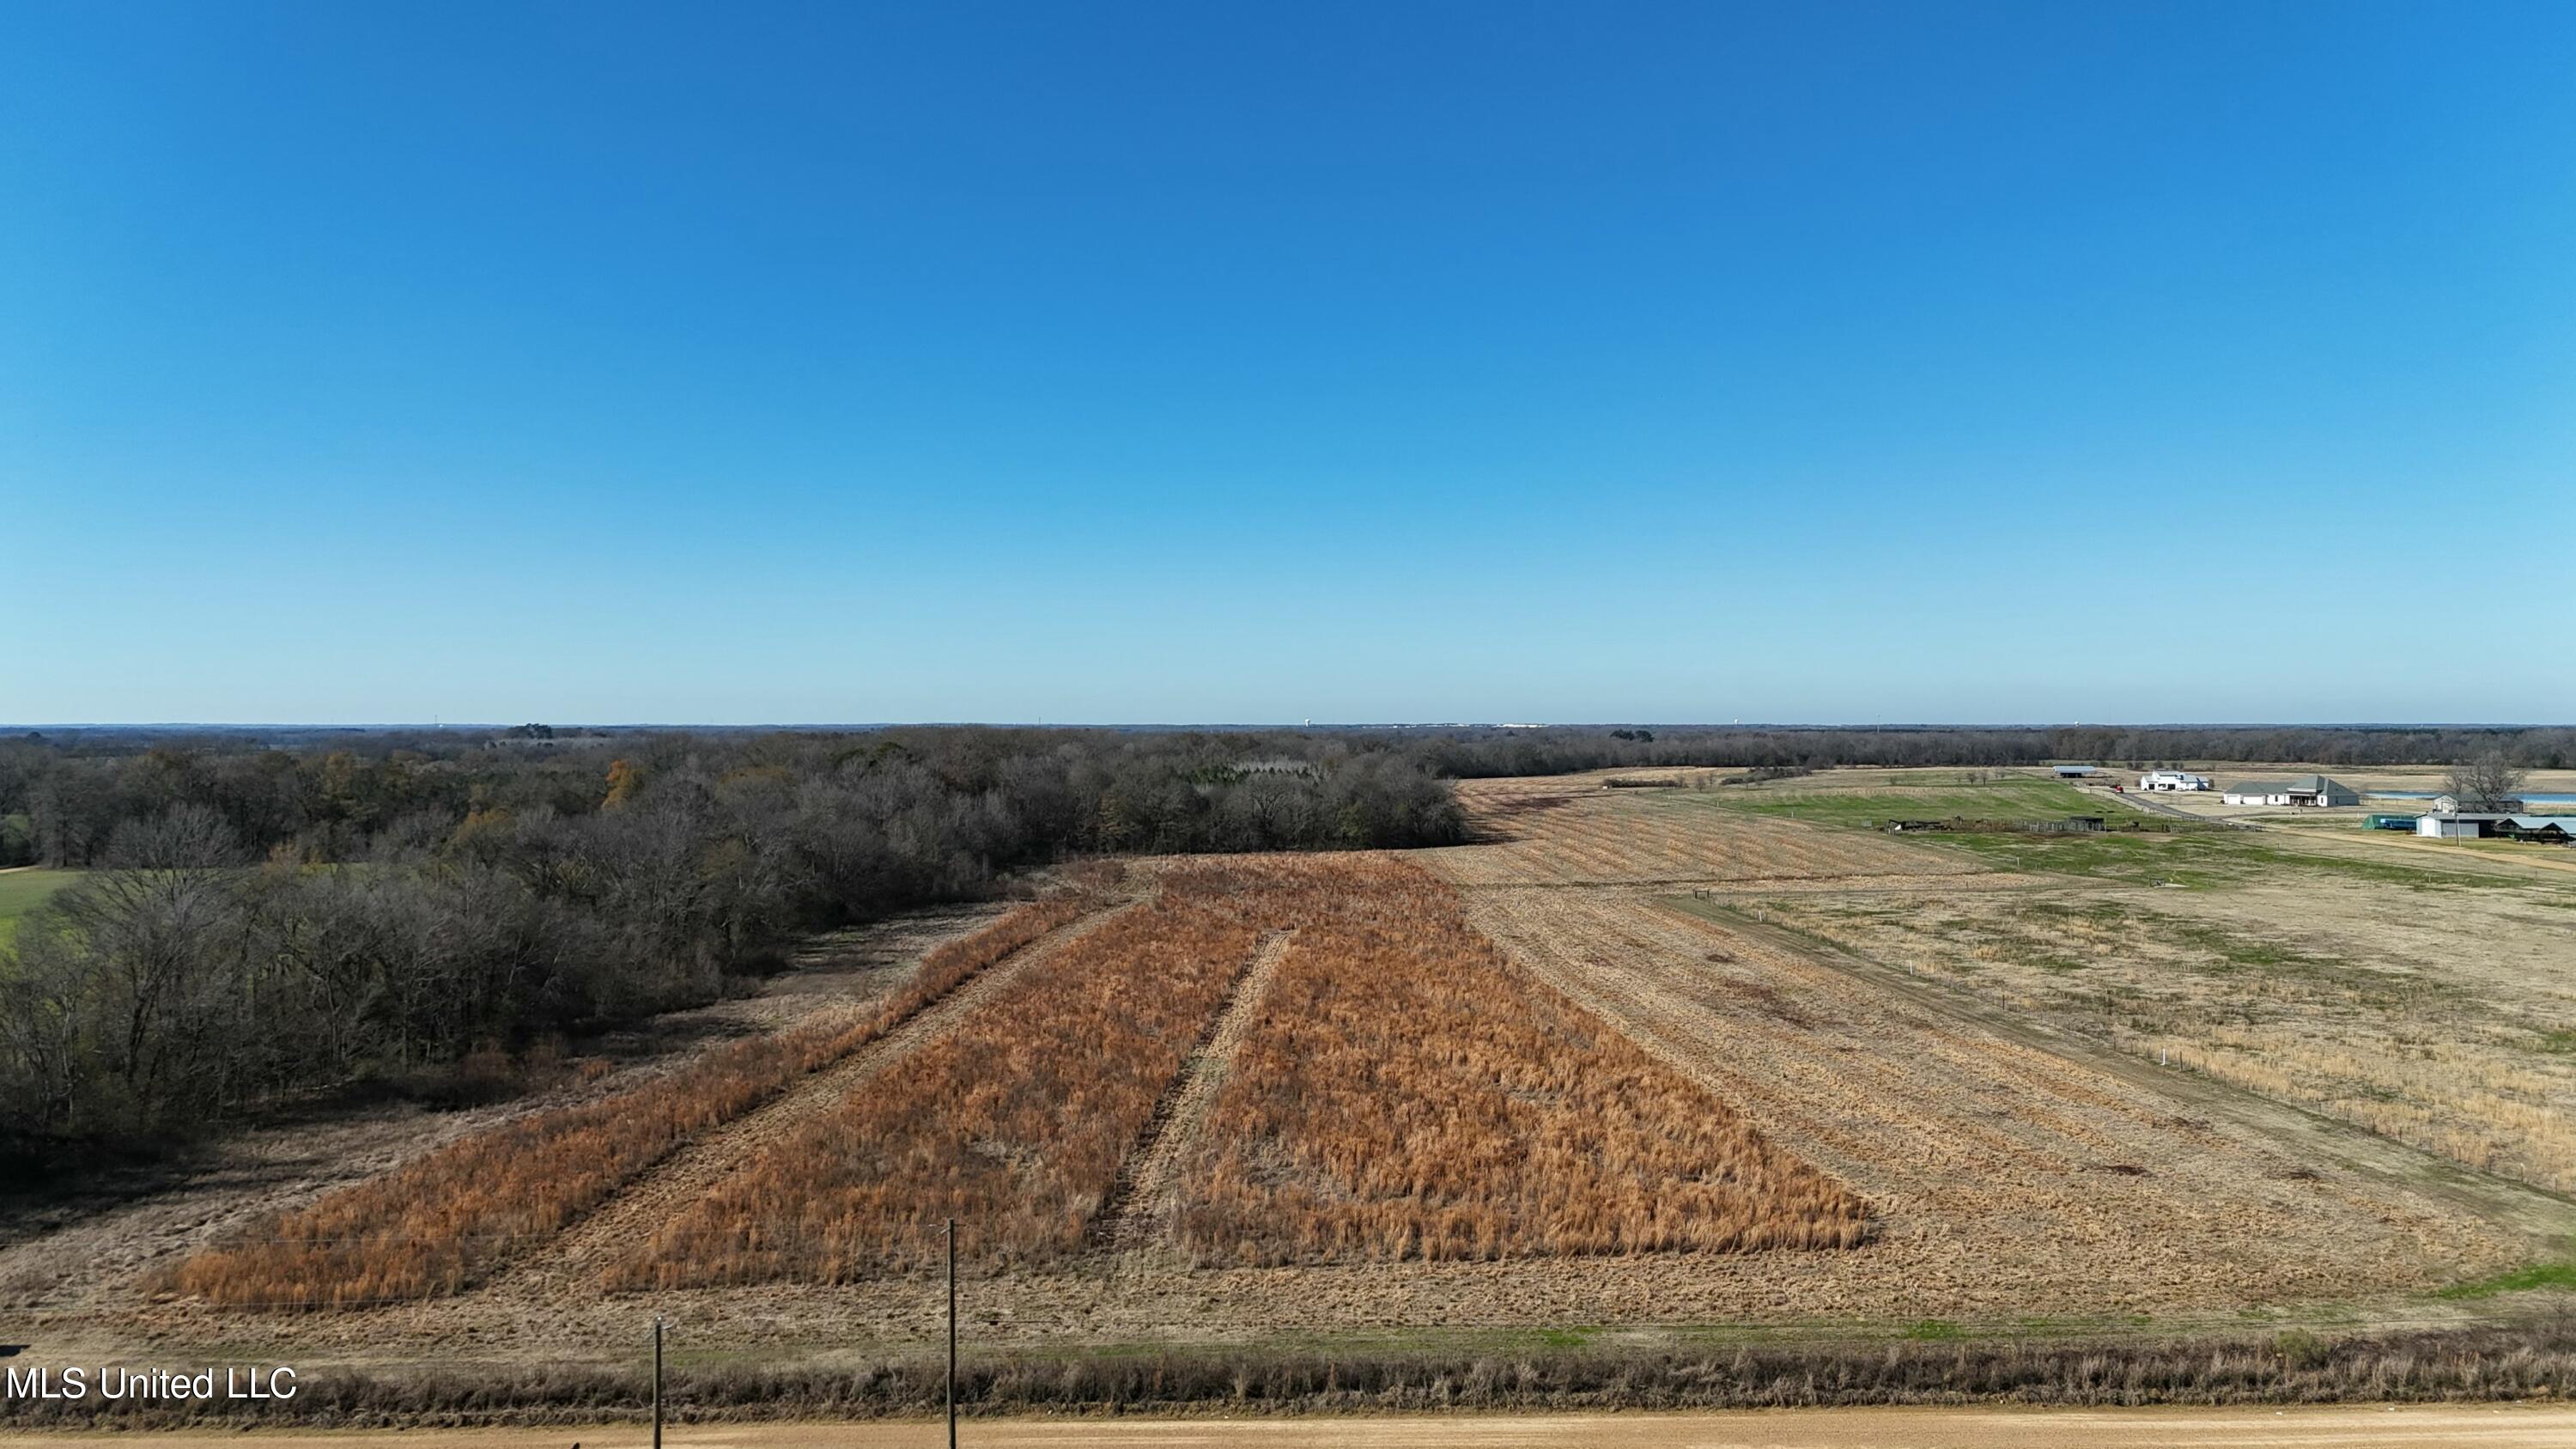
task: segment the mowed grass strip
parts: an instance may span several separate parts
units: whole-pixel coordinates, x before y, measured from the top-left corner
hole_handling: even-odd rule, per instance
[[[1202,1264],[1221,1265],[1854,1247],[1871,1235],[1870,1211],[1861,1199],[1765,1137],[1722,1102],[1553,989],[1519,971],[1466,919],[1456,892],[1407,862],[1352,862],[1297,900],[1296,933],[1210,1115],[1187,1171],[1179,1238]]]
[[[1292,913],[1277,900],[1279,880],[1257,867],[1230,865],[1175,869],[1156,898],[1107,921],[959,1025],[864,1086],[844,1105],[774,1146],[608,1274],[609,1287],[666,1288],[790,1281],[834,1283],[929,1266],[944,1253],[943,1219],[961,1222],[960,1252],[986,1263],[1038,1263],[1077,1249],[1163,1096],[1259,945],[1267,923]]]
[[[355,1307],[456,1293],[476,1282],[501,1260],[551,1237],[694,1137],[758,1107],[807,1075],[878,1039],[979,972],[1103,904],[1096,895],[1070,893],[1019,906],[989,926],[930,951],[905,987],[880,1005],[720,1048],[641,1086],[584,1104],[533,1114],[449,1144],[402,1168],[328,1195],[309,1207],[262,1224],[245,1240],[199,1252],[177,1268],[174,1287],[227,1306],[297,1308]]]

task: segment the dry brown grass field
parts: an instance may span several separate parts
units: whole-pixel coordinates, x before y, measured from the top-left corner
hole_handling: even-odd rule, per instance
[[[853,1009],[721,1048],[639,1087],[582,1105],[532,1115],[448,1145],[397,1172],[331,1194],[306,1208],[257,1225],[241,1240],[207,1248],[177,1267],[174,1288],[224,1305],[290,1307],[352,1306],[457,1292],[498,1261],[547,1238],[692,1137],[747,1112],[796,1080],[869,1044],[989,965],[1097,907],[1096,896],[1069,893],[1020,907],[971,935],[937,946],[924,957],[913,981],[873,1008]]]
[[[1869,1210],[1856,1196],[1767,1142],[1727,1105],[1515,967],[1465,919],[1456,891],[1408,862],[1380,858],[1307,874],[1280,924],[1295,932],[1186,1170],[1180,1238],[1203,1262],[1492,1259],[1520,1255],[1854,1247],[1868,1235]]]
[[[2531,1295],[2445,1291],[2566,1253],[2576,1001],[2568,892],[2544,871],[2501,863],[2465,880],[2312,828],[2088,839],[1891,837],[1849,822],[1987,788],[1954,772],[1841,771],[1758,789],[1604,789],[1597,777],[1464,785],[1483,843],[1410,855],[1149,861],[1132,873],[1128,905],[1071,923],[1026,916],[804,1006],[791,974],[765,998],[753,1038],[546,1109],[364,1139],[353,1170],[275,1174],[248,1158],[154,1199],[0,1246],[0,1276],[45,1352],[251,1352],[315,1363],[628,1362],[647,1316],[667,1315],[695,1353],[802,1364],[917,1353],[940,1341],[939,1222],[960,1218],[969,1344],[997,1352],[1115,1356],[1297,1344],[1336,1355],[1882,1338],[2447,1325],[2525,1309]],[[354,1226],[382,1255],[347,1266],[250,1239],[329,1245]],[[407,1268],[400,1239],[490,1223]],[[402,1300],[350,1311],[278,1313],[247,1305]],[[899,1017],[855,1050],[824,1030]],[[173,1288],[174,1247],[201,1254]]]
[[[948,1037],[906,1060],[883,1086],[853,1095],[842,1108],[775,1146],[665,1228],[610,1276],[616,1287],[674,1287],[793,1279],[830,1283],[926,1263],[942,1252],[945,1219],[974,1224],[970,1253],[1025,1262],[1074,1249],[1115,1183],[1120,1165],[1204,1028],[1282,913],[1270,898],[1279,887],[1249,866],[1210,866],[1172,871],[1157,896],[1093,933]]]

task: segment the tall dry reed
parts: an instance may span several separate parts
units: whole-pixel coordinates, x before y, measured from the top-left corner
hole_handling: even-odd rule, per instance
[[[942,1220],[953,1216],[969,1224],[968,1252],[990,1262],[1040,1260],[1077,1246],[1162,1097],[1279,911],[1258,872],[1237,865],[1175,869],[1155,899],[1110,918],[941,1039],[922,1048],[833,1112],[769,1150],[608,1274],[613,1287],[672,1287],[796,1280],[829,1283],[924,1264],[942,1252]]]
[[[1466,919],[1455,891],[1409,863],[1383,858],[1333,863],[1300,894],[1297,930],[1190,1157],[1179,1226],[1181,1242],[1206,1264],[1271,1264],[1333,1260],[1488,1259],[1518,1255],[1854,1247],[1872,1231],[1865,1202],[1764,1136],[1701,1086],[1650,1057],[1609,1025],[1514,967]]]

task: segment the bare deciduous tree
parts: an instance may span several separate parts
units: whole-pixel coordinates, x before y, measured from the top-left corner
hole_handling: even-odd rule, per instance
[[[2486,812],[2517,808],[2517,795],[2527,774],[2514,765],[2501,749],[2487,751],[2451,769],[2448,776],[2449,791],[2457,798],[2461,810]]]

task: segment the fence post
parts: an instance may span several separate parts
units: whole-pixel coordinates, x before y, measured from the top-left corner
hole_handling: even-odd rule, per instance
[[[663,1441],[664,1321],[661,1315],[656,1314],[653,1325],[652,1430],[652,1449],[662,1449]]]
[[[957,1449],[957,1431],[956,1377],[957,1373],[957,1308],[955,1218],[946,1219],[946,1245],[948,1301],[947,1318],[947,1364],[946,1389],[947,1440],[950,1449]]]

